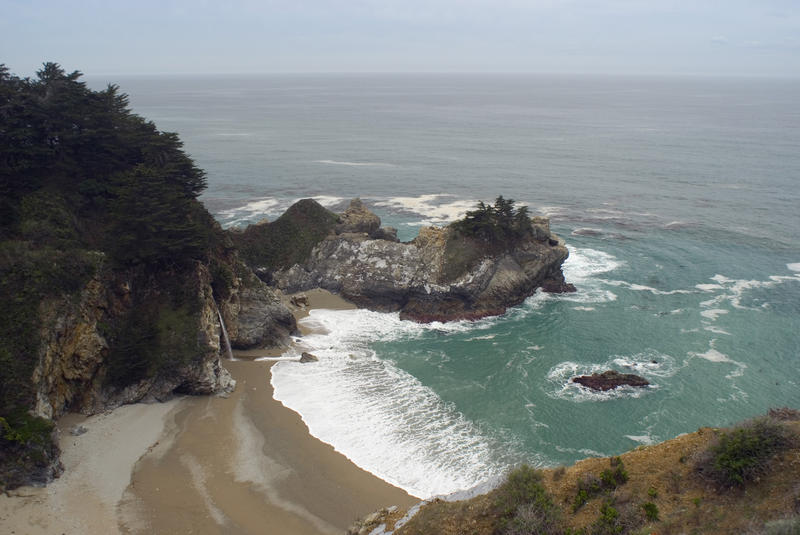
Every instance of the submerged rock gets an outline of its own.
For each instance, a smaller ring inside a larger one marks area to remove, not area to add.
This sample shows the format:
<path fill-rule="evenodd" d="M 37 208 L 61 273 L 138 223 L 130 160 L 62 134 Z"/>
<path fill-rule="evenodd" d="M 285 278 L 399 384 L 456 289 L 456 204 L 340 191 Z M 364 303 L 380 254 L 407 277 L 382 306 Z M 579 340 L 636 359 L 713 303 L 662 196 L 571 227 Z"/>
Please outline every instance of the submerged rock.
<path fill-rule="evenodd" d="M 613 370 L 609 370 L 602 373 L 596 373 L 586 376 L 581 376 L 573 378 L 573 382 L 583 385 L 594 390 L 603 391 L 607 391 L 622 386 L 644 387 L 650 384 L 647 380 L 634 374 L 623 374 Z"/>

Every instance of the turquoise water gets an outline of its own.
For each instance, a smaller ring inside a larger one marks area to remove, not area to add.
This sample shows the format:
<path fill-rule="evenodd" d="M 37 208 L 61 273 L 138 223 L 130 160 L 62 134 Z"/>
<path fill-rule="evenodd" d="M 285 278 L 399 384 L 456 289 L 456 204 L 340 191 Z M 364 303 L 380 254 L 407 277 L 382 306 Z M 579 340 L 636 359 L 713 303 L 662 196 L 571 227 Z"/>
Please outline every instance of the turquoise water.
<path fill-rule="evenodd" d="M 503 194 L 551 217 L 553 230 L 565 238 L 571 253 L 564 270 L 579 292 L 560 296 L 537 294 L 502 317 L 471 323 L 420 326 L 380 313 L 316 311 L 309 320 L 328 332 L 302 341 L 322 359 L 312 367 L 283 362 L 273 369 L 276 397 L 300 413 L 315 434 L 370 471 L 419 495 L 448 492 L 475 484 L 520 461 L 552 465 L 594 455 L 608 455 L 710 425 L 723 425 L 765 412 L 769 407 L 800 404 L 800 82 L 788 80 L 683 78 L 388 76 L 278 76 L 258 78 L 139 78 L 118 80 L 138 112 L 181 135 L 187 150 L 208 173 L 207 207 L 227 227 L 278 216 L 295 199 L 312 196 L 337 211 L 357 194 L 405 239 L 412 239 L 421 224 L 446 224 L 478 200 Z M 597 394 L 569 382 L 572 376 L 611 368 L 643 374 L 652 386 Z"/>

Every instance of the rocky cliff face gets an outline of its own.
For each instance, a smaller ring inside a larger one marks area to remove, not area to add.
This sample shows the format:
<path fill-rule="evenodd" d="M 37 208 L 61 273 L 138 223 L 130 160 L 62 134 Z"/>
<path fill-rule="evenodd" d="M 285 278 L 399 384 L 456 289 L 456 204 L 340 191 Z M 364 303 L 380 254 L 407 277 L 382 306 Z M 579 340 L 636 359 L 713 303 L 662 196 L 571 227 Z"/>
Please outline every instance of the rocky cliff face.
<path fill-rule="evenodd" d="M 227 299 L 218 304 L 214 299 L 210 275 L 206 266 L 199 262 L 190 275 L 193 279 L 189 286 L 195 288 L 198 307 L 191 317 L 192 325 L 196 327 L 197 345 L 193 355 L 174 366 L 167 366 L 168 372 L 154 374 L 122 387 L 108 382 L 109 326 L 117 323 L 132 307 L 132 295 L 138 290 L 132 281 L 108 273 L 96 276 L 84 287 L 77 299 L 61 299 L 42 303 L 40 312 L 42 319 L 40 357 L 32 378 L 36 393 L 35 415 L 55 419 L 68 409 L 90 414 L 139 401 L 168 399 L 175 392 L 193 394 L 229 393 L 236 385 L 220 359 L 227 353 L 221 335 L 220 310 L 235 348 L 284 345 L 296 327 L 294 319 L 272 290 L 247 270 L 244 281 L 236 279 Z"/>
<path fill-rule="evenodd" d="M 400 243 L 386 238 L 373 225 L 340 228 L 339 233 L 330 235 L 315 246 L 307 261 L 273 273 L 273 283 L 280 289 L 290 293 L 320 287 L 340 294 L 360 306 L 383 311 L 401 311 L 401 317 L 422 322 L 480 318 L 484 316 L 502 314 L 507 307 L 519 304 L 539 287 L 557 291 L 569 290 L 560 268 L 568 253 L 564 243 L 550 232 L 549 223 L 544 217 L 533 220 L 534 232 L 512 248 L 503 250 L 499 254 L 483 255 L 480 242 L 460 237 L 452 228 L 423 227 L 416 239 L 408 243 Z M 375 220 L 362 214 L 365 209 L 358 200 L 349 211 L 362 213 L 361 220 Z"/>

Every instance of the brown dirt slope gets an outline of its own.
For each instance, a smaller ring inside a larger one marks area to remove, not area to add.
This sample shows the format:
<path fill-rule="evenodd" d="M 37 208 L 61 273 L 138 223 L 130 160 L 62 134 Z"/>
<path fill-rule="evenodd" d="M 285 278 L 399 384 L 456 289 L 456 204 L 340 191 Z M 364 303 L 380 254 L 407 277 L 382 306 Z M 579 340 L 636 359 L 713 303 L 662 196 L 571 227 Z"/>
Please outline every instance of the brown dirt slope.
<path fill-rule="evenodd" d="M 514 526 L 503 513 L 499 490 L 462 502 L 433 501 L 424 506 L 411 520 L 395 531 L 395 535 L 453 535 L 536 534 L 603 535 L 607 533 L 643 535 L 696 534 L 745 534 L 800 533 L 800 411 L 781 409 L 772 411 L 768 421 L 776 425 L 786 439 L 780 451 L 767 457 L 755 474 L 743 484 L 725 485 L 717 483 L 699 468 L 709 451 L 730 429 L 705 428 L 656 445 L 639 447 L 620 456 L 628 481 L 609 484 L 608 474 L 613 473 L 615 460 L 607 458 L 586 458 L 572 466 L 540 470 L 541 484 L 550 496 L 557 525 L 548 529 Z M 592 480 L 597 485 L 587 493 L 585 503 L 575 506 L 581 481 L 584 488 L 590 488 Z M 769 529 L 768 523 L 779 520 L 794 525 L 788 530 Z M 394 511 L 386 520 L 390 528 L 403 513 Z M 605 513 L 607 517 L 619 516 L 604 524 L 601 519 Z M 733 430 L 750 425 L 745 422 Z"/>

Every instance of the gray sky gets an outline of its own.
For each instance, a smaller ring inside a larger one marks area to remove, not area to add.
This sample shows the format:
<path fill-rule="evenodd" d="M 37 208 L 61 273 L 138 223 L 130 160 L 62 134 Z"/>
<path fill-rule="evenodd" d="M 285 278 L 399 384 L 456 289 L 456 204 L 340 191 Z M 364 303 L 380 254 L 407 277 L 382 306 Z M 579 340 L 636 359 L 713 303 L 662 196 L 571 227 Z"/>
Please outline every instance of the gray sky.
<path fill-rule="evenodd" d="M 30 75 L 45 61 L 57 61 L 66 68 L 94 74 L 333 72 L 484 72 L 682 74 L 800 76 L 800 0 L 293 0 L 60 0 L 0 0 L 0 61 L 18 75 Z"/>

